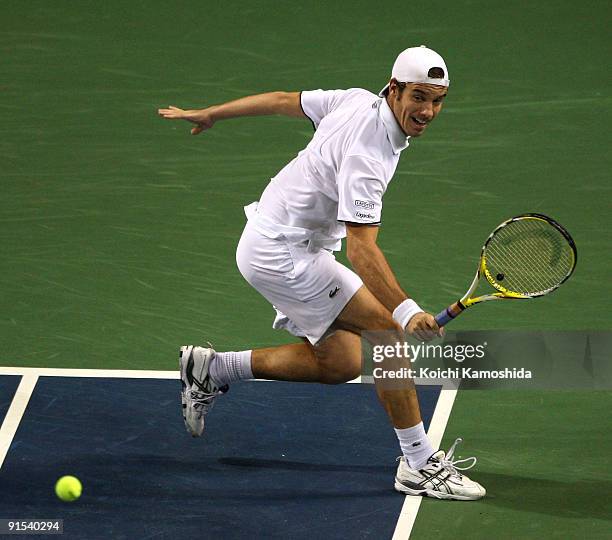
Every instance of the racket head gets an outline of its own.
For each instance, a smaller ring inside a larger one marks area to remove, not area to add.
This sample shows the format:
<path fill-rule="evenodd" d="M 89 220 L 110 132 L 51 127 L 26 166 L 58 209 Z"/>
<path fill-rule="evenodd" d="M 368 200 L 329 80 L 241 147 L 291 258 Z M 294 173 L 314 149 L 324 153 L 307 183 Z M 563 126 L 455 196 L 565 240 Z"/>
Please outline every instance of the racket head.
<path fill-rule="evenodd" d="M 484 276 L 490 284 L 506 298 L 531 298 L 545 295 L 555 290 L 571 276 L 577 264 L 577 250 L 574 242 L 567 230 L 552 218 L 539 213 L 526 213 L 512 218 L 499 225 L 489 236 L 482 249 L 479 273 Z"/>

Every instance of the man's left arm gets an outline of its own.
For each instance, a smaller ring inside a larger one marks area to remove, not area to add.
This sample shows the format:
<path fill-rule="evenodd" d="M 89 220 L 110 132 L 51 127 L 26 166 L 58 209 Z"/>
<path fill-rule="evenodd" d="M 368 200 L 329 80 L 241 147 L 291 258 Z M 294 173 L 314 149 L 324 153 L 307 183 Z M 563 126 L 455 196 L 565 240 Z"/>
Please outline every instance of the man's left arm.
<path fill-rule="evenodd" d="M 174 106 L 158 109 L 158 114 L 167 119 L 179 119 L 186 120 L 197 125 L 190 130 L 193 136 L 211 128 L 218 121 L 247 116 L 273 115 L 278 114 L 293 117 L 308 118 L 301 107 L 300 92 L 289 92 L 277 91 L 248 96 L 217 105 L 210 106 L 202 109 L 184 110 Z"/>
<path fill-rule="evenodd" d="M 347 235 L 347 256 L 356 273 L 360 276 L 368 290 L 392 313 L 401 303 L 409 298 L 407 294 L 401 287 L 385 256 L 377 244 L 378 226 L 362 225 L 346 223 Z M 413 316 L 409 321 L 406 329 L 410 334 L 422 340 L 429 340 L 439 335 L 440 330 L 432 314 L 421 312 Z"/>

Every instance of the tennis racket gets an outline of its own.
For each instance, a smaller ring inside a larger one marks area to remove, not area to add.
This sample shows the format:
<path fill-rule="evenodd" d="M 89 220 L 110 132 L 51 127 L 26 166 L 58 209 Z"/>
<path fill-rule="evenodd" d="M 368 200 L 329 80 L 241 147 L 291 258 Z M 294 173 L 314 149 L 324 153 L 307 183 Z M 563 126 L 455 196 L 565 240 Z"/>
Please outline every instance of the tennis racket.
<path fill-rule="evenodd" d="M 544 215 L 535 213 L 527 213 L 509 219 L 500 225 L 490 234 L 481 250 L 480 260 L 474 280 L 468 290 L 462 298 L 438 314 L 435 319 L 441 328 L 470 306 L 486 301 L 512 299 L 529 299 L 545 295 L 555 290 L 571 276 L 577 263 L 577 252 L 575 244 L 567 230 L 554 220 Z M 482 275 L 497 292 L 473 297 Z"/>

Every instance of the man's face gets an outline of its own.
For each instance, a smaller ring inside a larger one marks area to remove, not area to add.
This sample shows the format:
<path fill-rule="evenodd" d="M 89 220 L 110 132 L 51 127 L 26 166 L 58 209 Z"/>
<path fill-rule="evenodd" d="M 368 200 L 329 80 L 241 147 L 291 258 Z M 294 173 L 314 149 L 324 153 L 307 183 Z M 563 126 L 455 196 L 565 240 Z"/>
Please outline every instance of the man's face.
<path fill-rule="evenodd" d="M 406 83 L 402 91 L 397 82 L 393 80 L 390 86 L 387 100 L 401 128 L 407 136 L 416 137 L 422 135 L 428 125 L 437 115 L 441 111 L 443 100 L 447 93 L 447 87 L 429 84 L 413 83 Z"/>

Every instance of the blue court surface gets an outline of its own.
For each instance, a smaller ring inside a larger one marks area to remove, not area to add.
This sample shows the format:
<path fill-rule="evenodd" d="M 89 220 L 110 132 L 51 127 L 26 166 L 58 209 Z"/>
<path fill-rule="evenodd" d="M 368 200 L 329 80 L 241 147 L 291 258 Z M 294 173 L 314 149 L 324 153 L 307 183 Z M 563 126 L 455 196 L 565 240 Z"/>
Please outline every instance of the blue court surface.
<path fill-rule="evenodd" d="M 0 519 L 64 519 L 64 538 L 95 539 L 195 538 L 244 539 L 275 538 L 291 539 L 392 538 L 405 498 L 392 489 L 398 451 L 398 442 L 370 384 L 348 384 L 332 386 L 256 381 L 236 384 L 214 405 L 204 438 L 192 439 L 185 431 L 180 413 L 178 380 L 40 376 L 0 470 L 1 493 Z M 83 480 L 83 496 L 74 503 L 63 503 L 56 498 L 52 488 L 57 478 L 69 473 Z M 0 418 L 4 419 L 21 377 L 0 375 Z M 418 387 L 425 426 L 429 425 L 440 391 L 440 386 Z"/>

